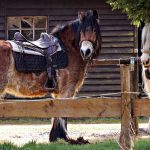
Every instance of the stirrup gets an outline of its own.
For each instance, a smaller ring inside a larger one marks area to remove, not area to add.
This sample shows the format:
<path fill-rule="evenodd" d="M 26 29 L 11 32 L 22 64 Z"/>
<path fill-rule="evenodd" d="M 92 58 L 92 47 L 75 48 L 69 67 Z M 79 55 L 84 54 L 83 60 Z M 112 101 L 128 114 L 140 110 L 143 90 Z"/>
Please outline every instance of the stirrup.
<path fill-rule="evenodd" d="M 50 78 L 48 77 L 46 82 L 45 83 L 44 88 L 47 90 L 54 90 L 55 89 L 57 85 L 55 80 L 54 77 Z"/>

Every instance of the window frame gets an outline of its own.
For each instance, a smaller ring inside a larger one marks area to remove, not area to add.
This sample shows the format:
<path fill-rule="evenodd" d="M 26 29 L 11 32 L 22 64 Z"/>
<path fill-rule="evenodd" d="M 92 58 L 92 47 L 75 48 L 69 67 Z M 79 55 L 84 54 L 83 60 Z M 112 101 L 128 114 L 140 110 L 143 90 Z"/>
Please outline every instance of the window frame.
<path fill-rule="evenodd" d="M 8 33 L 10 31 L 20 30 L 19 31 L 21 34 L 24 29 L 24 31 L 27 30 L 25 31 L 31 30 L 33 33 L 32 39 L 33 38 L 32 40 L 35 40 L 35 31 L 42 30 L 46 30 L 44 31 L 48 32 L 48 16 L 7 16 L 7 40 L 9 36 Z M 26 18 L 24 17 L 28 17 L 31 18 L 29 17 L 33 18 L 33 27 L 31 28 L 22 28 L 21 26 L 21 22 L 22 18 Z M 11 17 L 18 17 L 19 19 L 19 28 L 15 28 L 11 29 L 8 28 L 9 24 L 8 23 L 8 19 Z M 35 18 L 37 18 L 38 17 L 42 17 L 46 18 L 46 27 L 44 28 L 39 28 L 35 27 Z"/>

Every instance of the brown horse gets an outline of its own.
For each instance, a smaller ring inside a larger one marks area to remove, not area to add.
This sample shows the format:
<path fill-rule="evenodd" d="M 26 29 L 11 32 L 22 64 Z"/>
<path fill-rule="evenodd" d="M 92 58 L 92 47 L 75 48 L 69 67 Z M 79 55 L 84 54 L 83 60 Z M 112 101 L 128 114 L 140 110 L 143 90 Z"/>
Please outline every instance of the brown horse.
<path fill-rule="evenodd" d="M 80 89 L 83 83 L 85 76 L 86 71 L 89 61 L 90 61 L 98 56 L 100 51 L 101 41 L 100 30 L 98 22 L 98 14 L 96 10 L 92 10 L 94 11 L 80 12 L 77 19 L 68 23 L 62 27 L 57 27 L 50 33 L 57 37 L 61 40 L 67 51 L 68 57 L 68 66 L 64 69 L 57 70 L 56 74 L 57 84 L 57 89 L 51 91 L 51 95 L 55 98 L 67 98 L 75 96 L 76 92 Z M 49 91 L 44 88 L 44 84 L 47 77 L 47 73 L 42 71 L 39 75 L 32 73 L 21 73 L 16 71 L 12 52 L 12 48 L 10 44 L 6 41 L 0 41 L 0 90 L 2 97 L 6 92 L 16 96 L 23 97 L 39 97 L 47 95 Z M 66 140 L 68 139 L 67 132 L 67 122 L 66 118 L 53 118 L 53 124 L 52 129 L 50 133 L 50 141 L 54 141 L 58 138 L 63 138 Z"/>

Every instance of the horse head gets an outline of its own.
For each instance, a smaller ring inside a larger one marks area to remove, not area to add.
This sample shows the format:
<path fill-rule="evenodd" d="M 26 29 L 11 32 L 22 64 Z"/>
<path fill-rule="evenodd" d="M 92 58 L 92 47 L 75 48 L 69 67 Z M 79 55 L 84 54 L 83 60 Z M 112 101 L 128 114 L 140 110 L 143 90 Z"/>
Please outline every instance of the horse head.
<path fill-rule="evenodd" d="M 84 60 L 89 60 L 95 58 L 97 56 L 98 56 L 100 49 L 100 39 L 101 41 L 100 30 L 98 12 L 95 10 L 89 10 L 91 11 L 84 12 L 82 11 L 78 13 L 79 27 L 78 25 L 77 34 L 77 42 L 80 48 L 80 52 L 83 59 Z"/>

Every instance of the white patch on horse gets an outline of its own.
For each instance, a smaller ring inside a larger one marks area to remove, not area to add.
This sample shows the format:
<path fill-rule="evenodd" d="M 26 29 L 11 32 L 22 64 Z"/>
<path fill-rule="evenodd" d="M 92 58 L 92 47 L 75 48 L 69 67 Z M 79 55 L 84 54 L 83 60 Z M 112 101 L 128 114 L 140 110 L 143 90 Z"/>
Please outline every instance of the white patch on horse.
<path fill-rule="evenodd" d="M 93 49 L 93 44 L 89 41 L 83 41 L 81 44 L 81 48 L 80 48 L 82 52 L 82 53 L 85 55 L 83 56 L 90 57 L 93 52 L 94 48 Z M 86 53 L 89 48 L 90 52 L 88 55 L 89 56 L 86 56 Z"/>

